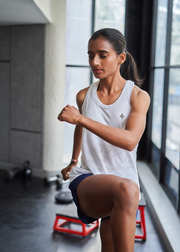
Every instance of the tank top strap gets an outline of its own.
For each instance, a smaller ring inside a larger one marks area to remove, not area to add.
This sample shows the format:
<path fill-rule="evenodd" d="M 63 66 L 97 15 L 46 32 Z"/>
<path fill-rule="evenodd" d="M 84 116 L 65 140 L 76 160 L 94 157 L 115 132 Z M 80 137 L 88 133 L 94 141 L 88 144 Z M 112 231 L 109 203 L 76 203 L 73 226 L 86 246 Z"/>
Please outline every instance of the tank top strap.
<path fill-rule="evenodd" d="M 121 95 L 122 96 L 126 97 L 127 100 L 130 100 L 132 91 L 134 86 L 134 82 L 130 80 L 127 80 Z"/>
<path fill-rule="evenodd" d="M 92 83 L 89 87 L 84 99 L 82 106 L 82 112 L 86 109 L 87 103 L 88 105 L 93 96 L 93 93 L 96 92 L 96 91 L 99 81 Z"/>

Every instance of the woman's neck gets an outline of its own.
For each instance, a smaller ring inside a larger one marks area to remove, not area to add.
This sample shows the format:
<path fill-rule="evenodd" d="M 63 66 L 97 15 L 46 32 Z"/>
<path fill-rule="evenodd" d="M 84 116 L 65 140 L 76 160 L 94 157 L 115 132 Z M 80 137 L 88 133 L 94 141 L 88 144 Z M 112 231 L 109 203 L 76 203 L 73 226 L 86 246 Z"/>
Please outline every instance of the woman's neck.
<path fill-rule="evenodd" d="M 109 95 L 120 90 L 122 90 L 126 82 L 126 81 L 120 74 L 117 76 L 110 76 L 104 79 L 101 79 L 99 83 L 98 90 L 96 90 L 103 93 L 107 93 L 105 94 Z"/>

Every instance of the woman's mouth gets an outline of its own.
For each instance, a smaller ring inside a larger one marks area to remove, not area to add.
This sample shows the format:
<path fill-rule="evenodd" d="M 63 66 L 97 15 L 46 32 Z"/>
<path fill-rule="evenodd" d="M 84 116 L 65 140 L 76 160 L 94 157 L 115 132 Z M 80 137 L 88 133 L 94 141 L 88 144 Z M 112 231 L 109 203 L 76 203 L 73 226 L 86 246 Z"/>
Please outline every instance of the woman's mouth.
<path fill-rule="evenodd" d="M 95 73 L 100 73 L 104 71 L 101 69 L 93 69 L 94 74 Z"/>

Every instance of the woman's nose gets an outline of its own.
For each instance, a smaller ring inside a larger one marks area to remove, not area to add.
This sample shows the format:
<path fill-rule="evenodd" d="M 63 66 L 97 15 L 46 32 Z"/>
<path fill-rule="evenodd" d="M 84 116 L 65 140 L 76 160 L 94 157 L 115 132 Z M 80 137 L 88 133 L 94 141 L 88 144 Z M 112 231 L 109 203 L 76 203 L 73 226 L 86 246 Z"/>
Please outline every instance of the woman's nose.
<path fill-rule="evenodd" d="M 92 65 L 95 66 L 100 64 L 99 58 L 98 55 L 95 55 L 92 61 Z"/>

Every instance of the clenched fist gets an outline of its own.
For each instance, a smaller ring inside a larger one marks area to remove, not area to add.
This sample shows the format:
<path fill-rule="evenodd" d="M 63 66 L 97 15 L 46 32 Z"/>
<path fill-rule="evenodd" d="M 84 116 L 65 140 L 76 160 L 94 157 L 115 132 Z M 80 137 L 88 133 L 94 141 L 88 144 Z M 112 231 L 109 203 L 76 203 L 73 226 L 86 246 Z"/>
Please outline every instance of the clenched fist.
<path fill-rule="evenodd" d="M 64 181 L 65 180 L 69 179 L 69 175 L 73 167 L 74 167 L 78 164 L 77 163 L 71 162 L 70 164 L 61 171 Z"/>
<path fill-rule="evenodd" d="M 73 106 L 67 105 L 68 106 L 64 107 L 58 116 L 58 120 L 67 122 L 71 124 L 78 124 L 78 121 L 81 116 L 81 115 L 78 109 Z"/>

